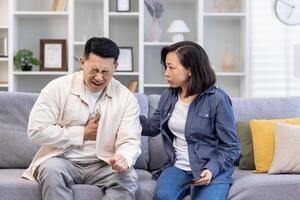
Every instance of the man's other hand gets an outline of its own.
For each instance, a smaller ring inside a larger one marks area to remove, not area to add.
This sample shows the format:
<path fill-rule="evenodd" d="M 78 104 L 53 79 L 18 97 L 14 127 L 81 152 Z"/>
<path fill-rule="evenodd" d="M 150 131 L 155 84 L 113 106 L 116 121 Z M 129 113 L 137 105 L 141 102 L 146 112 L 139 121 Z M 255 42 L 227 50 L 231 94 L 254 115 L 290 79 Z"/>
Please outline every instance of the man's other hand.
<path fill-rule="evenodd" d="M 113 158 L 109 160 L 110 166 L 111 164 L 112 169 L 119 173 L 125 172 L 129 169 L 127 161 L 122 155 L 116 154 Z"/>

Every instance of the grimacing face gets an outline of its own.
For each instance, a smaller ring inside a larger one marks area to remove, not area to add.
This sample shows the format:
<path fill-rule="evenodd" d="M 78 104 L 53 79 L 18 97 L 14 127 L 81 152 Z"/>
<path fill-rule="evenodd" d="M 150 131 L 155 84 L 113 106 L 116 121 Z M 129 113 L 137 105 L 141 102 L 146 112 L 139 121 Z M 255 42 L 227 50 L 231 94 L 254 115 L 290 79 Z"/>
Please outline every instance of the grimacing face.
<path fill-rule="evenodd" d="M 113 74 L 117 68 L 117 64 L 114 58 L 104 58 L 96 55 L 92 53 L 91 52 L 88 59 L 83 58 L 80 58 L 80 63 L 83 69 L 84 82 L 87 87 L 90 91 L 91 92 L 98 92 L 105 88 L 109 83 L 111 79 Z"/>
<path fill-rule="evenodd" d="M 174 52 L 169 52 L 166 57 L 166 61 L 165 78 L 171 86 L 171 87 L 175 88 L 179 87 L 184 88 L 186 88 L 189 82 L 188 82 L 190 79 L 191 73 L 190 69 L 188 70 L 182 66 L 178 57 L 176 53 Z"/>

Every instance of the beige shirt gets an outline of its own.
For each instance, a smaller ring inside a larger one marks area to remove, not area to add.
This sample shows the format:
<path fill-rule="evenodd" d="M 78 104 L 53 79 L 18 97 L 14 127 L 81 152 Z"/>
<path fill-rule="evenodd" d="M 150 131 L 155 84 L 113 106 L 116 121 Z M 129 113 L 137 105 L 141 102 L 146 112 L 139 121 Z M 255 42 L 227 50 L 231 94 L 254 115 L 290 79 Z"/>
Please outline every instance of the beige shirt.
<path fill-rule="evenodd" d="M 89 101 L 86 95 L 82 71 L 72 74 L 61 77 L 50 82 L 41 92 L 29 116 L 28 131 L 29 137 L 33 143 L 42 145 L 37 153 L 28 169 L 23 173 L 23 177 L 31 180 L 35 180 L 37 167 L 48 158 L 54 157 L 62 154 L 72 146 L 83 146 L 84 126 L 88 120 L 90 112 L 89 107 Z M 100 159 L 106 162 L 116 154 L 120 154 L 124 156 L 128 163 L 129 167 L 133 166 L 141 152 L 141 126 L 139 120 L 139 106 L 137 101 L 133 94 L 124 86 L 118 81 L 112 78 L 103 97 L 99 102 L 100 117 L 96 142 L 96 156 Z"/>

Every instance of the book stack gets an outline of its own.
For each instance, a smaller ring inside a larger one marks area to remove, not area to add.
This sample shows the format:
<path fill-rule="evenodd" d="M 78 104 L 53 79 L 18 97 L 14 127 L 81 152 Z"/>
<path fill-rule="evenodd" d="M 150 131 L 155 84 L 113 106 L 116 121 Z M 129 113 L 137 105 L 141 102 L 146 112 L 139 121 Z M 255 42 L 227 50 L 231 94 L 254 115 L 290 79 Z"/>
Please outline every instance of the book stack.
<path fill-rule="evenodd" d="M 61 12 L 65 11 L 67 6 L 68 0 L 53 0 L 51 11 L 52 9 L 52 11 Z"/>

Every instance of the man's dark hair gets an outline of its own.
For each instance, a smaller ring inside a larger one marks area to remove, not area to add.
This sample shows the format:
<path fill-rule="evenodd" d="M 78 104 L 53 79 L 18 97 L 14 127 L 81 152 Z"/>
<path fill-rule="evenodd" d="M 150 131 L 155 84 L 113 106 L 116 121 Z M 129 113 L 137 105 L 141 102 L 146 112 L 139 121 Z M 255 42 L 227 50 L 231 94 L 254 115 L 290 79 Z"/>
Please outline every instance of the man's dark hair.
<path fill-rule="evenodd" d="M 84 52 L 84 56 L 87 60 L 89 57 L 90 53 L 92 53 L 98 56 L 105 58 L 114 58 L 116 62 L 117 61 L 119 56 L 119 49 L 115 42 L 107 38 L 101 37 L 103 38 L 96 37 L 92 37 L 86 42 Z"/>
<path fill-rule="evenodd" d="M 191 69 L 191 77 L 190 84 L 186 96 L 190 96 L 195 94 L 199 94 L 201 93 L 216 83 L 216 75 L 214 71 L 211 66 L 209 59 L 206 53 L 202 47 L 196 43 L 189 41 L 180 42 L 164 47 L 161 51 L 161 64 L 166 68 L 166 57 L 169 52 L 175 52 L 178 57 L 182 66 L 186 69 Z"/>

